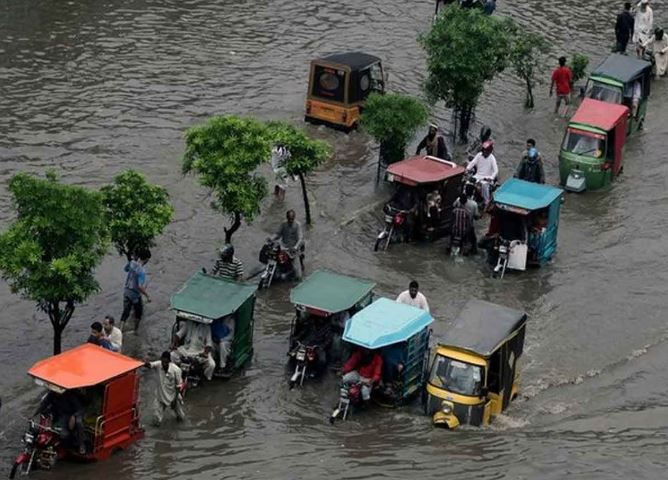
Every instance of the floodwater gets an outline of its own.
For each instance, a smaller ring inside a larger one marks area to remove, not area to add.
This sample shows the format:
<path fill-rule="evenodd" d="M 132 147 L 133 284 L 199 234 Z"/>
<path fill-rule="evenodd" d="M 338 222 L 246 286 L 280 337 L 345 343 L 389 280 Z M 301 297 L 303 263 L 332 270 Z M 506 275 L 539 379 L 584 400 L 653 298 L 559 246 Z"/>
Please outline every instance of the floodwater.
<path fill-rule="evenodd" d="M 465 301 L 472 295 L 525 310 L 530 314 L 521 397 L 490 428 L 435 431 L 416 405 L 397 410 L 368 412 L 332 427 L 326 421 L 337 394 L 334 377 L 289 392 L 284 367 L 291 311 L 286 284 L 259 294 L 256 316 L 255 358 L 242 375 L 192 392 L 187 401 L 187 423 L 166 422 L 159 430 L 147 424 L 146 438 L 133 448 L 97 465 L 59 464 L 53 472 L 34 475 L 55 480 L 121 476 L 126 479 L 292 478 L 465 478 L 664 478 L 667 465 L 668 436 L 666 292 L 668 261 L 667 170 L 663 146 L 668 138 L 665 103 L 668 88 L 664 80 L 654 84 L 645 130 L 627 143 L 624 174 L 607 192 L 567 195 L 561 219 L 559 254 L 547 268 L 492 281 L 481 258 L 455 262 L 442 254 L 442 244 L 410 245 L 374 255 L 371 245 L 381 223 L 373 206 L 388 196 L 387 190 L 374 188 L 376 145 L 358 131 L 348 136 L 322 127 L 308 127 L 310 133 L 335 145 L 336 156 L 308 180 L 314 200 L 315 224 L 308 232 L 308 270 L 324 267 L 378 281 L 378 293 L 395 296 L 413 278 L 418 279 L 435 313 L 434 340 L 444 333 Z M 170 191 L 176 218 L 159 241 L 149 268 L 152 301 L 139 334 L 126 336 L 125 352 L 139 358 L 156 357 L 166 346 L 173 317 L 168 309 L 169 297 L 196 269 L 211 262 L 223 235 L 223 218 L 208 208 L 209 194 L 193 178 L 180 175 L 184 129 L 216 114 L 242 114 L 301 123 L 308 63 L 313 56 L 357 48 L 383 57 L 392 90 L 419 95 L 425 61 L 415 37 L 429 27 L 434 3 L 391 0 L 290 1 L 170 0 L 3 0 L 0 4 L 0 219 L 3 229 L 13 217 L 5 183 L 18 170 L 40 173 L 53 167 L 65 181 L 97 188 L 125 168 L 136 168 Z M 18 298 L 2 283 L 1 393 L 4 403 L 0 417 L 0 462 L 7 468 L 18 451 L 24 416 L 34 407 L 38 392 L 24 374 L 34 361 L 51 353 L 51 326 L 32 303 Z M 545 159 L 549 182 L 557 182 L 557 154 L 565 120 L 554 118 L 546 84 L 540 85 L 535 111 L 523 111 L 523 87 L 509 75 L 503 75 L 488 87 L 476 116 L 494 129 L 502 177 L 510 176 L 526 138 L 535 136 Z M 584 52 L 597 63 L 609 49 L 617 1 L 528 0 L 521 2 L 499 1 L 499 12 L 548 35 L 554 54 Z M 122 259 L 110 253 L 97 272 L 103 290 L 78 309 L 66 331 L 65 346 L 83 342 L 92 319 L 121 312 Z M 293 186 L 284 206 L 267 199 L 261 217 L 234 236 L 240 257 L 253 269 L 262 240 L 277 227 L 287 206 L 302 212 L 298 188 Z M 153 379 L 146 376 L 142 390 L 145 419 L 149 420 Z M 450 115 L 438 107 L 433 113 L 444 125 Z M 655 22 L 665 17 L 661 2 L 655 8 Z"/>

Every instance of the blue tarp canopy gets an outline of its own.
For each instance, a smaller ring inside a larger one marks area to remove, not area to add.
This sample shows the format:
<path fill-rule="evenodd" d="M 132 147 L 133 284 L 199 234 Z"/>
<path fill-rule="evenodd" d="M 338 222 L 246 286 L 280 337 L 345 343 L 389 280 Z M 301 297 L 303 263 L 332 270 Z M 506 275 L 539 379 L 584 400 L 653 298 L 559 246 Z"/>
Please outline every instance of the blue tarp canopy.
<path fill-rule="evenodd" d="M 494 202 L 528 210 L 536 210 L 546 208 L 562 195 L 563 191 L 562 189 L 552 186 L 530 182 L 514 178 L 505 181 L 494 194 Z"/>
<path fill-rule="evenodd" d="M 380 298 L 354 315 L 346 324 L 342 340 L 371 349 L 376 349 L 407 340 L 411 337 L 425 328 L 433 322 L 433 318 L 428 312 L 412 306 L 399 303 L 386 298 Z"/>

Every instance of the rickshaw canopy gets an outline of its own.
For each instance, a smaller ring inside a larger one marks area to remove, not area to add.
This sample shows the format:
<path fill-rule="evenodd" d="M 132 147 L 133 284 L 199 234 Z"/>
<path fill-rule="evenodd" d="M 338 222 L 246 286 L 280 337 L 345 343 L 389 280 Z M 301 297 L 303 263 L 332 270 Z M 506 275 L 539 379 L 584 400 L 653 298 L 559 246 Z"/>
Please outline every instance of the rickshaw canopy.
<path fill-rule="evenodd" d="M 197 272 L 187 281 L 179 291 L 170 297 L 171 309 L 184 314 L 190 319 L 204 323 L 210 323 L 214 320 L 231 314 L 237 311 L 247 300 L 255 295 L 258 286 L 232 281 L 208 274 Z"/>
<path fill-rule="evenodd" d="M 346 324 L 342 340 L 370 349 L 376 349 L 405 341 L 426 328 L 433 322 L 432 316 L 427 312 L 418 308 L 385 298 L 380 298 L 354 315 Z"/>
<path fill-rule="evenodd" d="M 37 362 L 28 372 L 28 374 L 48 387 L 54 386 L 58 389 L 66 390 L 89 387 L 103 383 L 139 368 L 143 365 L 143 362 L 89 343 L 87 343 L 57 355 Z"/>
<path fill-rule="evenodd" d="M 440 346 L 459 348 L 487 358 L 514 332 L 520 329 L 526 322 L 528 316 L 524 312 L 507 307 L 476 299 L 468 301 L 456 319 L 453 326 L 449 328 L 444 339 L 440 342 Z"/>
<path fill-rule="evenodd" d="M 377 286 L 374 282 L 363 280 L 329 271 L 321 268 L 313 273 L 295 288 L 291 290 L 290 300 L 293 304 L 311 308 L 330 314 L 344 311 L 352 307 L 369 294 Z"/>
<path fill-rule="evenodd" d="M 381 59 L 375 56 L 361 52 L 347 52 L 343 53 L 332 54 L 321 58 L 315 62 L 330 63 L 348 67 L 352 71 L 361 70 L 373 64 L 381 61 Z"/>
<path fill-rule="evenodd" d="M 514 178 L 505 181 L 494 194 L 493 201 L 497 203 L 532 211 L 548 207 L 556 200 L 560 198 L 563 192 L 561 188 L 526 181 Z"/>
<path fill-rule="evenodd" d="M 589 98 L 585 98 L 576 112 L 570 120 L 569 126 L 576 124 L 597 128 L 606 132 L 610 131 L 618 124 L 626 119 L 628 115 L 628 107 L 620 104 L 613 104 Z"/>
<path fill-rule="evenodd" d="M 591 74 L 592 78 L 596 76 L 609 78 L 624 83 L 631 81 L 645 72 L 651 70 L 651 64 L 632 55 L 611 54 L 600 64 L 596 68 Z"/>
<path fill-rule="evenodd" d="M 387 169 L 387 180 L 405 184 L 411 186 L 422 184 L 440 182 L 464 173 L 465 168 L 449 161 L 430 156 L 422 155 L 413 157 L 391 164 Z"/>

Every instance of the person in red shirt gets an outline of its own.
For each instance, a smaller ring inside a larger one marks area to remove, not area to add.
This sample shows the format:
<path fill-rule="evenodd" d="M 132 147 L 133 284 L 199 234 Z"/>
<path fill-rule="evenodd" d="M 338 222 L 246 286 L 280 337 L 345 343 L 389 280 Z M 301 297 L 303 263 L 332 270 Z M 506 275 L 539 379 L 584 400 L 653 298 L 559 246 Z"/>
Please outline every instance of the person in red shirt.
<path fill-rule="evenodd" d="M 561 56 L 558 60 L 560 66 L 554 70 L 551 78 L 550 95 L 551 97 L 553 94 L 554 88 L 556 84 L 556 92 L 557 96 L 555 109 L 555 113 L 558 113 L 561 105 L 561 102 L 564 101 L 567 107 L 570 103 L 570 95 L 572 90 L 573 76 L 571 69 L 566 66 L 566 57 Z"/>
<path fill-rule="evenodd" d="M 344 384 L 351 384 L 362 383 L 361 390 L 362 398 L 365 402 L 370 400 L 371 392 L 373 386 L 379 383 L 381 379 L 383 361 L 381 356 L 377 351 L 364 348 L 358 348 L 343 366 L 343 376 L 342 380 Z"/>

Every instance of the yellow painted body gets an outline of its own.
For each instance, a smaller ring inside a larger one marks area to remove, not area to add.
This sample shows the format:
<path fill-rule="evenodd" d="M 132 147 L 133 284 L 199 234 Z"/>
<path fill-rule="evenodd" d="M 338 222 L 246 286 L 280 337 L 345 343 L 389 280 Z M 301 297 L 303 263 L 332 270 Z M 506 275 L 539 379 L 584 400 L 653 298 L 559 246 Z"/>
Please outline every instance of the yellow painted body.
<path fill-rule="evenodd" d="M 359 121 L 359 105 L 347 106 L 340 104 L 325 101 L 313 98 L 309 98 L 306 103 L 306 115 L 307 119 L 331 124 L 350 129 L 355 127 Z"/>

